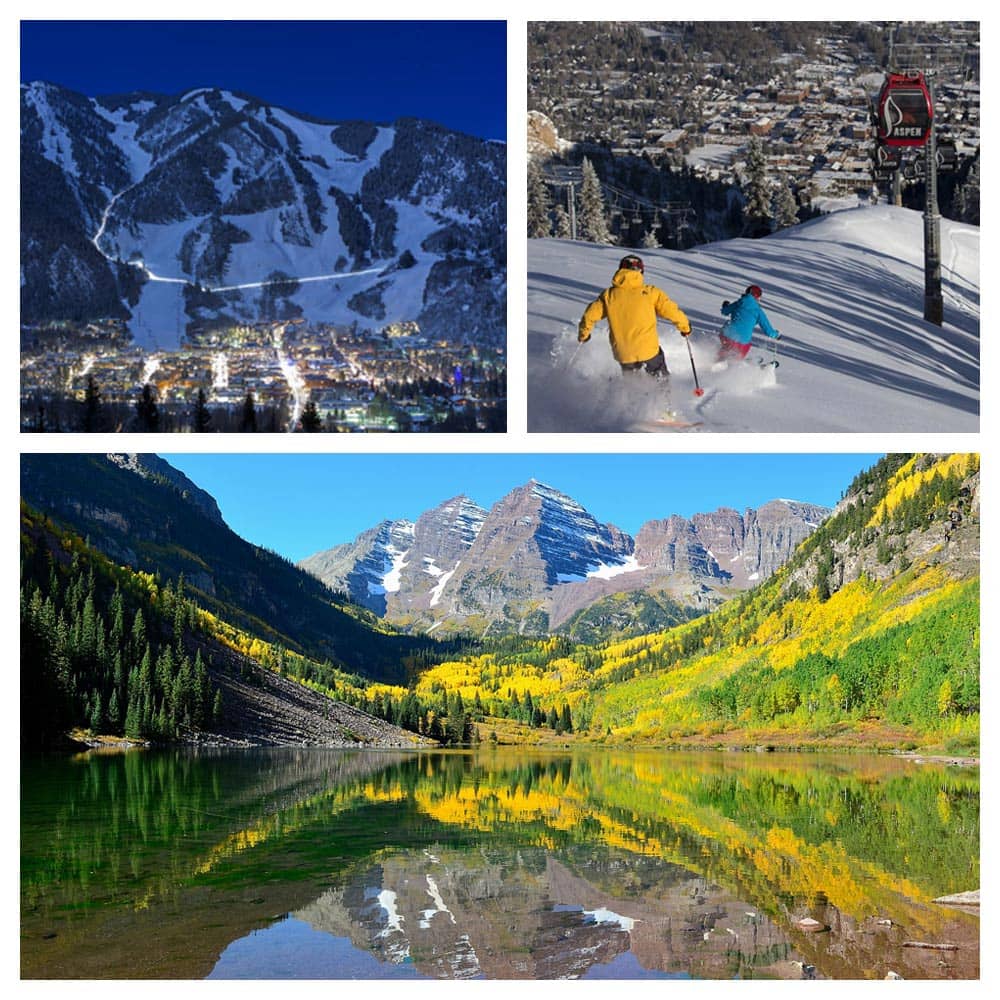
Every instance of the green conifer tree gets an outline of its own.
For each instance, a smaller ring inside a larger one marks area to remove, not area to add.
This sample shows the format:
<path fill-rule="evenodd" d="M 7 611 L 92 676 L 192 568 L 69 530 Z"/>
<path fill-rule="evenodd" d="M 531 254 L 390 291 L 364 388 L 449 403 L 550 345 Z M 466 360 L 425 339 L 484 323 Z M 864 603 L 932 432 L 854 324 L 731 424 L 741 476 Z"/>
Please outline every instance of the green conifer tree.
<path fill-rule="evenodd" d="M 608 227 L 604 198 L 598 174 L 589 159 L 584 158 L 582 166 L 583 176 L 579 197 L 578 226 L 580 238 L 591 242 L 603 244 L 613 244 L 614 240 Z"/>
<path fill-rule="evenodd" d="M 744 197 L 743 216 L 743 229 L 744 235 L 755 237 L 771 232 L 771 186 L 767 176 L 767 163 L 762 140 L 753 134 L 748 142 L 745 173 L 742 179 L 741 188 Z"/>
<path fill-rule="evenodd" d="M 551 235 L 551 202 L 543 168 L 536 158 L 531 158 L 528 163 L 527 176 L 528 187 L 527 194 L 527 230 L 529 238 L 543 238 Z"/>
<path fill-rule="evenodd" d="M 207 400 L 205 392 L 203 388 L 199 388 L 196 399 L 192 419 L 193 429 L 195 433 L 205 433 L 211 430 L 212 416 L 207 405 Z"/>

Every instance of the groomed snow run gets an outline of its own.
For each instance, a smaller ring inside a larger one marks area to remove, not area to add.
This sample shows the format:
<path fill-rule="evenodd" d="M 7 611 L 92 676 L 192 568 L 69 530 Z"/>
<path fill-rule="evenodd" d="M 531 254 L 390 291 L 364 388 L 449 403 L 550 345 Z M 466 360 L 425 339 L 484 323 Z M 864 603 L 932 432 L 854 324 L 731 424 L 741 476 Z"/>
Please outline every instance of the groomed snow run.
<path fill-rule="evenodd" d="M 976 432 L 979 425 L 979 228 L 940 220 L 944 325 L 940 328 L 924 320 L 923 216 L 920 212 L 884 205 L 842 210 L 760 240 L 733 240 L 683 251 L 643 250 L 646 282 L 661 287 L 692 321 L 691 345 L 703 395 L 697 397 L 686 345 L 671 323 L 660 321 L 660 339 L 672 374 L 668 399 L 662 386 L 647 377 L 623 377 L 609 350 L 606 323 L 598 323 L 588 344 L 577 344 L 577 324 L 586 306 L 609 284 L 625 249 L 554 239 L 528 241 L 528 429 L 533 432 L 927 432 Z M 762 304 L 781 337 L 777 344 L 778 367 L 756 363 L 771 360 L 772 342 L 758 331 L 747 362 L 715 366 L 722 300 L 735 300 L 751 282 L 763 288 Z M 669 409 L 675 413 L 674 427 L 653 423 Z"/>

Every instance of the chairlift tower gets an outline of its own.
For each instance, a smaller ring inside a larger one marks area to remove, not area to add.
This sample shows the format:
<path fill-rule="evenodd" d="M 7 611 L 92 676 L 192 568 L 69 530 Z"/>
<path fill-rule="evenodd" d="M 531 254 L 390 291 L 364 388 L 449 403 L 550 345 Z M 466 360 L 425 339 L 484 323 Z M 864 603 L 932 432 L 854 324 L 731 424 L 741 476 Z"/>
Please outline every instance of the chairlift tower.
<path fill-rule="evenodd" d="M 936 123 L 934 114 L 933 79 L 943 69 L 962 69 L 965 65 L 966 46 L 957 43 L 932 40 L 900 43 L 896 41 L 897 27 L 890 29 L 887 76 L 879 102 L 879 128 L 886 127 L 891 135 L 886 141 L 889 145 L 906 146 L 923 146 L 924 158 L 925 205 L 923 218 L 924 228 L 924 319 L 938 326 L 943 325 L 943 298 L 941 282 L 941 264 L 940 213 L 938 204 Z M 895 90 L 918 106 L 917 90 L 925 97 L 928 118 L 925 138 L 921 140 L 905 137 L 892 141 L 890 119 L 883 116 L 886 103 L 893 100 Z M 898 171 L 893 182 L 895 196 L 900 182 Z"/>
<path fill-rule="evenodd" d="M 924 262 L 925 274 L 924 319 L 938 326 L 943 325 L 943 298 L 941 282 L 941 261 L 940 216 L 937 192 L 936 130 L 933 124 L 925 148 L 925 209 L 923 218 L 924 224 Z"/>
<path fill-rule="evenodd" d="M 567 189 L 567 208 L 570 226 L 570 238 L 575 241 L 577 237 L 577 227 L 575 202 L 577 186 L 582 185 L 582 167 L 554 165 L 545 166 L 546 181 L 556 187 Z"/>

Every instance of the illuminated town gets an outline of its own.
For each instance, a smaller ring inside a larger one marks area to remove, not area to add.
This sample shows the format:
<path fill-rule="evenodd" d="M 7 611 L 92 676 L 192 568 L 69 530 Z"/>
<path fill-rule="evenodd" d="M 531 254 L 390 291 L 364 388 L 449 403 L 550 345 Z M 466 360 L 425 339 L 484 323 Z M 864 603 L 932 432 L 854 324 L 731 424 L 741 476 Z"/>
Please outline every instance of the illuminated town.
<path fill-rule="evenodd" d="M 506 360 L 501 350 L 427 339 L 415 323 L 393 323 L 376 334 L 295 319 L 200 331 L 178 350 L 159 352 L 135 347 L 122 321 L 64 322 L 21 326 L 21 426 L 24 431 L 397 432 L 503 432 L 506 428 Z"/>

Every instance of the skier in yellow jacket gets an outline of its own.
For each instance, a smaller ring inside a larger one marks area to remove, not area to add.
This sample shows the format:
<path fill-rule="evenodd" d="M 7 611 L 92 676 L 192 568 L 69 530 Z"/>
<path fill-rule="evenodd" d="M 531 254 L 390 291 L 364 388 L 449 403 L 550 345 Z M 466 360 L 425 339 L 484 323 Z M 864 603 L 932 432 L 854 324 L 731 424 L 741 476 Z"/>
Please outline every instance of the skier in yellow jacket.
<path fill-rule="evenodd" d="M 612 281 L 612 286 L 604 291 L 587 307 L 579 324 L 578 339 L 581 343 L 589 340 L 592 328 L 599 320 L 607 319 L 611 349 L 624 373 L 643 369 L 650 375 L 664 378 L 670 376 L 657 333 L 657 316 L 674 324 L 683 337 L 690 336 L 691 328 L 688 319 L 676 304 L 659 288 L 644 283 L 644 263 L 637 255 L 628 255 L 622 259 Z"/>

